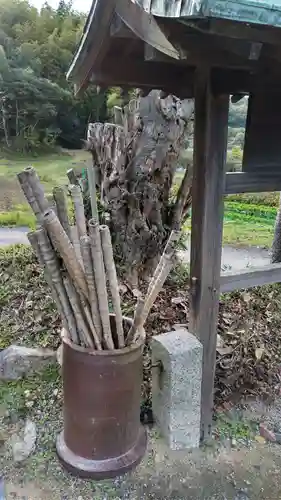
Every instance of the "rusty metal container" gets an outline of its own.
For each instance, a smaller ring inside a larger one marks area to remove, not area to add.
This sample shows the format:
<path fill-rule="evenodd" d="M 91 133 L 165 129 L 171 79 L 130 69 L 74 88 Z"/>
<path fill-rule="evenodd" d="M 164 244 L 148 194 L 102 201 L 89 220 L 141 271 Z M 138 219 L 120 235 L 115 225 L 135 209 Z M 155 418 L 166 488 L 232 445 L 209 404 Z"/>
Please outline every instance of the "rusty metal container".
<path fill-rule="evenodd" d="M 131 347 L 110 351 L 97 351 L 81 347 L 74 344 L 67 339 L 63 337 L 62 366 L 62 371 L 64 398 L 64 429 L 58 437 L 56 447 L 59 458 L 67 470 L 81 477 L 97 479 L 104 479 L 120 475 L 132 469 L 141 461 L 146 449 L 146 431 L 140 423 L 140 408 L 142 373 L 142 354 L 143 344 L 140 342 Z M 110 319 L 114 328 L 114 315 Z M 124 318 L 124 323 L 130 323 L 129 319 Z"/>

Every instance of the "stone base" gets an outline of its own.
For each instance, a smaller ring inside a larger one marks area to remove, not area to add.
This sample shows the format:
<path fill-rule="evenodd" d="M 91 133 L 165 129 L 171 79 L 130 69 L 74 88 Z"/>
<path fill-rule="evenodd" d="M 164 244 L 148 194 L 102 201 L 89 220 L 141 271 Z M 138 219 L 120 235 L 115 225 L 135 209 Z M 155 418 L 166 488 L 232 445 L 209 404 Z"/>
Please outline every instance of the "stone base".
<path fill-rule="evenodd" d="M 104 460 L 91 460 L 75 455 L 67 446 L 64 439 L 64 435 L 63 431 L 58 435 L 56 443 L 56 448 L 59 459 L 65 468 L 74 475 L 79 477 L 98 480 L 113 478 L 121 475 L 135 468 L 141 461 L 145 453 L 147 444 L 147 435 L 144 427 L 140 426 L 139 436 L 134 446 L 125 454 L 118 457 L 111 458 Z"/>

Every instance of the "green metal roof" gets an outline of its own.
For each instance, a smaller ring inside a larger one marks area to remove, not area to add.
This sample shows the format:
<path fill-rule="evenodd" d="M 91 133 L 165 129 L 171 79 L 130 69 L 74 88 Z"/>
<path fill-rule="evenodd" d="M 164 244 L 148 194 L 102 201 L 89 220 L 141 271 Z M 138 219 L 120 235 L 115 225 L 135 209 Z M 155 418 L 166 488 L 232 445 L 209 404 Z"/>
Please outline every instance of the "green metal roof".
<path fill-rule="evenodd" d="M 178 0 L 132 0 L 148 12 L 156 16 L 179 18 L 199 18 L 209 18 L 211 17 L 257 24 L 279 27 L 281 26 L 281 0 L 276 0 L 274 4 L 269 0 Z"/>

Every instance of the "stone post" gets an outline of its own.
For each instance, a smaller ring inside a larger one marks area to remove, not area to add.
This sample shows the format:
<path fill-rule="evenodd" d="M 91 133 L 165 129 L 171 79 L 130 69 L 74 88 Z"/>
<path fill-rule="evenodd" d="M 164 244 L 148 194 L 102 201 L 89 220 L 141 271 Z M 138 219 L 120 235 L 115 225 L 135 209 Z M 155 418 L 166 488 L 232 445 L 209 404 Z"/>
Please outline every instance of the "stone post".
<path fill-rule="evenodd" d="M 198 447 L 200 439 L 200 413 L 202 366 L 202 344 L 184 328 L 179 330 L 159 335 L 152 339 L 152 404 L 153 414 L 160 431 L 171 449 L 185 449 Z"/>

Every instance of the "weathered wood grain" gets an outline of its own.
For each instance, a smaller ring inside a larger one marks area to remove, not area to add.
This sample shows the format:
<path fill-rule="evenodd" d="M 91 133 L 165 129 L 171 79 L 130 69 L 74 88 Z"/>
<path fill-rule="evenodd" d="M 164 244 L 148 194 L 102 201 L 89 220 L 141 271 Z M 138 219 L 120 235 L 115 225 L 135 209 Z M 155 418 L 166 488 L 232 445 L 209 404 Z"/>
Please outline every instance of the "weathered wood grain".
<path fill-rule="evenodd" d="M 194 168 L 192 192 L 191 270 L 190 326 L 190 331 L 196 335 L 203 344 L 203 371 L 201 403 L 201 424 L 202 440 L 208 439 L 211 434 L 213 405 L 213 388 L 215 368 L 217 327 L 220 279 L 223 215 L 224 172 L 225 166 L 229 99 L 227 95 L 223 96 L 213 95 L 211 89 L 210 73 L 208 71 L 198 70 L 196 75 L 195 98 Z"/>
<path fill-rule="evenodd" d="M 281 264 L 270 264 L 260 268 L 254 267 L 249 270 L 236 272 L 225 272 L 221 274 L 220 283 L 220 292 L 223 293 L 246 288 L 279 282 L 281 282 Z"/>
<path fill-rule="evenodd" d="M 264 192 L 268 192 L 281 191 L 281 164 L 279 174 L 276 170 L 272 171 L 268 169 L 265 173 L 249 172 L 231 172 L 226 174 L 225 179 L 225 188 L 224 190 L 225 194 L 246 193 Z"/>

